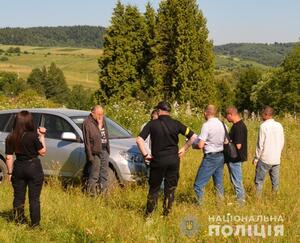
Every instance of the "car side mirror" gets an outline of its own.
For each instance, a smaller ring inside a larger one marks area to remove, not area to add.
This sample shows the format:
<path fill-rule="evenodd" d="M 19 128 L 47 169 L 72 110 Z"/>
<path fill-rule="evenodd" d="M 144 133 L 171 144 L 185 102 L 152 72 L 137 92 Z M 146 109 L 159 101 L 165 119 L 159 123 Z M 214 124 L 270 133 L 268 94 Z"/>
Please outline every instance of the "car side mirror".
<path fill-rule="evenodd" d="M 62 140 L 73 141 L 77 142 L 77 138 L 75 134 L 72 132 L 63 132 L 61 136 L 61 138 Z"/>

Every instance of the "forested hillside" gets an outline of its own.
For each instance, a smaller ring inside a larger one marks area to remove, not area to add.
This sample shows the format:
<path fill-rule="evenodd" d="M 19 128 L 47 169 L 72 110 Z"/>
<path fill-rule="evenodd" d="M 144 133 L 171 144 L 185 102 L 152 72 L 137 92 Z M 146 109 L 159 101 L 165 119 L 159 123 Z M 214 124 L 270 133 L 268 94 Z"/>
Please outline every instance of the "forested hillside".
<path fill-rule="evenodd" d="M 103 48 L 105 28 L 100 26 L 60 26 L 56 27 L 43 27 L 21 28 L 0 28 L 0 44 L 15 45 L 40 46 L 62 46 L 86 48 Z M 227 56 L 244 60 L 254 61 L 254 62 L 268 66 L 277 66 L 282 63 L 283 59 L 291 50 L 295 43 L 279 43 L 275 42 L 274 44 L 250 43 L 232 43 L 223 45 L 215 46 L 214 51 L 217 56 Z"/>
<path fill-rule="evenodd" d="M 103 48 L 103 37 L 105 28 L 100 26 L 60 26 L 58 27 L 43 27 L 21 28 L 4 28 L 0 29 L 0 44 L 18 45 L 41 46 L 63 46 L 74 47 L 97 48 Z"/>
<path fill-rule="evenodd" d="M 295 44 L 293 43 L 275 43 L 273 44 L 247 43 L 234 43 L 217 46 L 214 47 L 214 50 L 217 55 L 223 55 L 230 56 L 253 61 L 262 64 L 269 66 L 276 66 L 281 64 L 284 58 L 292 49 Z"/>

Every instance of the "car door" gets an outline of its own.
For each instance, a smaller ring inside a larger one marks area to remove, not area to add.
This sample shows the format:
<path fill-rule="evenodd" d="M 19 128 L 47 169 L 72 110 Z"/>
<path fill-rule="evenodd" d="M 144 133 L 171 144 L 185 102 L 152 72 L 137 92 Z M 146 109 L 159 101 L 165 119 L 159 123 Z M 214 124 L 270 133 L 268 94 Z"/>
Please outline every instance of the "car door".
<path fill-rule="evenodd" d="M 45 141 L 47 150 L 46 154 L 42 159 L 43 168 L 46 175 L 58 175 L 66 177 L 70 177 L 77 176 L 82 170 L 84 166 L 84 146 L 80 139 L 80 138 L 73 126 L 64 118 L 57 115 L 49 114 L 42 114 L 42 119 L 41 125 L 47 129 L 46 132 Z M 75 134 L 78 139 L 75 141 L 70 141 L 62 140 L 61 137 L 64 132 L 71 132 Z"/>

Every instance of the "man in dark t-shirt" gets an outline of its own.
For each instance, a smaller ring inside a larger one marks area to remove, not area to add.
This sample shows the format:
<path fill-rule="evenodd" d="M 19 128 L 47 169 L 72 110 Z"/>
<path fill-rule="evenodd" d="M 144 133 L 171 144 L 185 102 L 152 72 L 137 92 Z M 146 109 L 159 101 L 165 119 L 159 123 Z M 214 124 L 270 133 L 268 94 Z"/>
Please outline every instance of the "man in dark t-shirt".
<path fill-rule="evenodd" d="M 238 202 L 242 204 L 245 203 L 245 192 L 242 180 L 242 162 L 247 161 L 247 128 L 243 121 L 240 117 L 237 108 L 233 106 L 231 106 L 226 109 L 226 119 L 233 124 L 229 134 L 231 142 L 235 144 L 238 152 L 238 158 L 233 161 L 226 161 L 228 167 L 230 178 L 235 190 Z"/>
<path fill-rule="evenodd" d="M 142 154 L 146 160 L 150 161 L 149 191 L 147 199 L 146 216 L 152 213 L 156 206 L 161 183 L 164 179 L 164 192 L 163 215 L 168 215 L 174 200 L 174 195 L 177 185 L 179 177 L 179 165 L 180 159 L 192 144 L 196 136 L 191 130 L 180 122 L 171 118 L 170 115 L 171 107 L 169 103 L 162 101 L 154 108 L 158 109 L 159 118 L 151 121 L 147 123 L 137 138 L 137 144 Z M 179 133 L 189 139 L 183 147 L 179 151 L 178 146 L 179 141 L 178 137 Z M 148 154 L 144 142 L 149 135 L 151 139 L 151 154 Z"/>

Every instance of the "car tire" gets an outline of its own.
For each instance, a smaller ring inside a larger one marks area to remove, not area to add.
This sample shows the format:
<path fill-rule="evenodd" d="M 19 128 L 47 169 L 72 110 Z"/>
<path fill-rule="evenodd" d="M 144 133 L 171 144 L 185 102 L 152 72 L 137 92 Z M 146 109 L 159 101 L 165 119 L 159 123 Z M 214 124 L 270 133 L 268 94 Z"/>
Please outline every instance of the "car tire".
<path fill-rule="evenodd" d="M 108 186 L 109 190 L 115 188 L 119 186 L 119 181 L 115 172 L 111 167 L 109 167 L 108 172 Z"/>
<path fill-rule="evenodd" d="M 4 183 L 7 179 L 7 167 L 3 160 L 0 159 L 0 184 Z"/>

